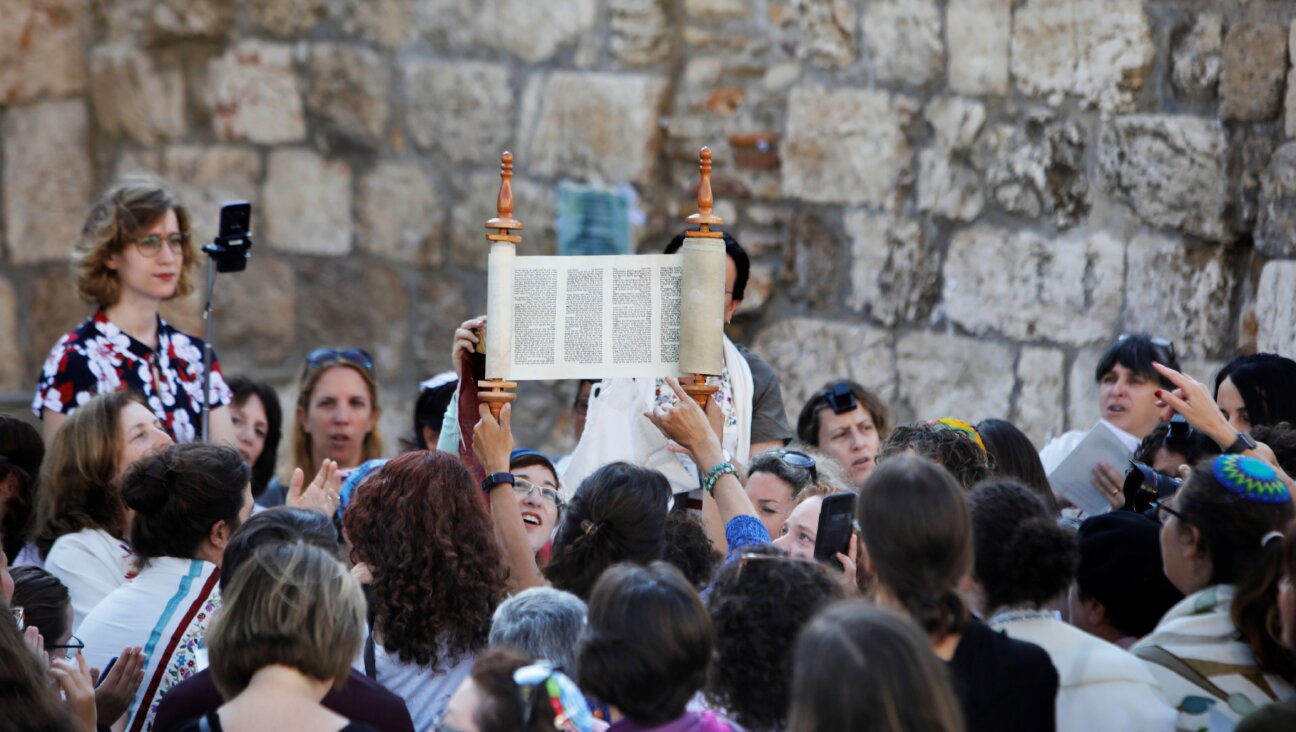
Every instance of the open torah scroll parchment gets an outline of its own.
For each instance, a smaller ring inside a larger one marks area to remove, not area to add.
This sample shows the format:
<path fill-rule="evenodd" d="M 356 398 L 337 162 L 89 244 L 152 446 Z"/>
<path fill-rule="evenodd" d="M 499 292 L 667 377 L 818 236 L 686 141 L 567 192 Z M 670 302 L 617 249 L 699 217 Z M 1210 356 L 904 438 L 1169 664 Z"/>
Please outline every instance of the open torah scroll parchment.
<path fill-rule="evenodd" d="M 512 245 L 494 245 L 489 258 L 487 352 L 486 376 L 491 379 L 536 380 L 677 376 L 688 373 L 720 374 L 723 363 L 723 308 L 725 253 L 720 239 L 689 239 L 678 254 L 559 257 L 516 257 Z"/>

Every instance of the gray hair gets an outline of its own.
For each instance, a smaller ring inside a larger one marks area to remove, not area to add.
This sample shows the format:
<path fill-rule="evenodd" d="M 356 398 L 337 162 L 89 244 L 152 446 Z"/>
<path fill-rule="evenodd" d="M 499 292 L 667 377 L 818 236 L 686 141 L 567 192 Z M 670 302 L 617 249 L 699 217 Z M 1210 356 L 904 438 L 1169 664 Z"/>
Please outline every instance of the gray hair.
<path fill-rule="evenodd" d="M 539 587 L 526 590 L 500 603 L 494 614 L 489 639 L 489 647 L 504 647 L 520 652 L 536 660 L 547 660 L 564 669 L 570 674 L 574 672 L 576 645 L 586 621 L 587 605 L 574 594 L 547 587 Z"/>

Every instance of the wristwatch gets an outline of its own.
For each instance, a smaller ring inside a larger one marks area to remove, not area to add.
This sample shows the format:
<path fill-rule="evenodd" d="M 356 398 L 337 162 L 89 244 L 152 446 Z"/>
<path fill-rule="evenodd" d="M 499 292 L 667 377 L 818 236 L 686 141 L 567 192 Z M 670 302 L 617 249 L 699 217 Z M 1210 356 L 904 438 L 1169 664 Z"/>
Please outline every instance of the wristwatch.
<path fill-rule="evenodd" d="M 482 489 L 488 496 L 494 487 L 506 483 L 510 485 L 515 485 L 515 479 L 514 475 L 508 472 L 498 472 L 487 475 L 482 481 Z"/>
<path fill-rule="evenodd" d="M 1257 443 L 1247 432 L 1239 432 L 1234 442 L 1224 450 L 1226 454 L 1240 454 L 1257 447 Z"/>

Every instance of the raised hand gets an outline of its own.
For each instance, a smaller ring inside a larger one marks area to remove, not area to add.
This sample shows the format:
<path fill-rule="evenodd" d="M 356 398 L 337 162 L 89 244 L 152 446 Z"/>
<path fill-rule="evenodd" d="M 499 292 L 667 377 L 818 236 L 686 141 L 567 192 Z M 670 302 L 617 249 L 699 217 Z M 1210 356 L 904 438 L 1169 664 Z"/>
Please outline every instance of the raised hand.
<path fill-rule="evenodd" d="M 467 359 L 474 353 L 477 346 L 480 342 L 487 317 L 483 315 L 463 322 L 455 332 L 454 337 L 454 344 L 452 350 L 452 363 L 458 366 L 462 359 Z"/>
<path fill-rule="evenodd" d="M 1236 438 L 1236 433 L 1226 420 L 1206 385 L 1187 375 L 1155 362 L 1153 368 L 1176 386 L 1175 390 L 1157 390 L 1156 396 L 1185 418 L 1194 429 L 1205 434 L 1225 448 L 1229 447 Z"/>
<path fill-rule="evenodd" d="M 78 652 L 74 660 L 56 658 L 50 666 L 49 673 L 63 693 L 67 703 L 83 730 L 87 732 L 95 732 L 97 719 L 94 680 L 84 657 Z"/>
<path fill-rule="evenodd" d="M 722 452 L 720 440 L 707 415 L 682 388 L 676 378 L 668 377 L 665 382 L 674 392 L 677 398 L 676 403 L 656 407 L 643 413 L 665 436 L 687 450 L 700 467 L 705 461 L 703 452 L 708 459 Z"/>
<path fill-rule="evenodd" d="M 340 471 L 336 461 L 325 459 L 321 464 L 321 468 L 311 483 L 303 488 L 304 474 L 300 468 L 295 469 L 292 476 L 286 501 L 288 505 L 299 508 L 305 508 L 318 511 L 327 516 L 332 516 L 337 509 L 341 483 Z"/>
<path fill-rule="evenodd" d="M 145 659 L 141 647 L 128 647 L 123 649 L 103 680 L 94 690 L 94 699 L 98 718 L 107 724 L 111 724 L 123 716 L 143 679 Z"/>
<path fill-rule="evenodd" d="M 509 472 L 510 458 L 515 442 L 511 430 L 511 404 L 505 404 L 502 409 L 499 422 L 495 420 L 487 404 L 479 404 L 480 418 L 473 431 L 473 447 L 474 455 L 487 473 Z"/>

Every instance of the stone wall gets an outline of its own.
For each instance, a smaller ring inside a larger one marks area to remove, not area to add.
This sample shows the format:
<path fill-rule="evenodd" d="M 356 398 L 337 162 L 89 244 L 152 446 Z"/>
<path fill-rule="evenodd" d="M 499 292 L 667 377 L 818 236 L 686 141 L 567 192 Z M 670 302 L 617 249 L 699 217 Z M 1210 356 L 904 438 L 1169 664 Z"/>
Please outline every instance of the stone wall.
<path fill-rule="evenodd" d="M 752 282 L 732 334 L 753 344 L 779 370 L 790 409 L 829 377 L 850 375 L 882 393 L 902 416 L 1011 417 L 1037 440 L 1096 418 L 1091 370 L 1098 349 L 1115 334 L 1139 328 L 1172 338 L 1200 379 L 1240 350 L 1296 351 L 1296 142 L 1296 76 L 1289 84 L 1296 4 L 1282 0 L 10 0 L 0 0 L 3 249 L 0 282 L 0 393 L 28 395 L 49 345 L 89 311 L 73 295 L 65 261 L 89 201 L 119 173 L 151 170 L 177 185 L 195 209 L 200 233 L 210 233 L 220 201 L 246 197 L 255 204 L 258 249 L 247 272 L 219 279 L 217 344 L 227 372 L 251 372 L 282 386 L 287 405 L 301 355 L 319 344 L 363 345 L 377 357 L 389 436 L 404 430 L 417 381 L 447 366 L 451 327 L 484 307 L 485 219 L 493 214 L 499 152 L 507 147 L 517 154 L 517 215 L 527 226 L 522 253 L 553 253 L 557 181 L 633 184 L 647 223 L 634 233 L 640 251 L 657 251 L 692 209 L 698 147 L 715 149 L 718 211 L 754 256 Z M 567 385 L 526 384 L 519 404 L 521 441 L 556 451 L 567 447 Z M 197 296 L 166 308 L 180 326 L 200 333 Z"/>

